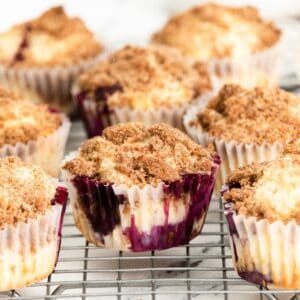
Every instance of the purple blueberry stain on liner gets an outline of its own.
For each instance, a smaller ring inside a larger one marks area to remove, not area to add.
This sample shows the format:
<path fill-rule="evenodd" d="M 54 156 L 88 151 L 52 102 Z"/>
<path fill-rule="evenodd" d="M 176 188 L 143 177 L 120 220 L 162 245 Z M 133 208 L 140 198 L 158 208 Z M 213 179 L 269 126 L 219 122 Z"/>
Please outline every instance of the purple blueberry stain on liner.
<path fill-rule="evenodd" d="M 86 176 L 77 176 L 72 180 L 80 196 L 79 199 L 80 205 L 84 211 L 88 220 L 89 220 L 94 231 L 99 233 L 101 235 L 106 235 L 112 232 L 115 227 L 120 224 L 120 218 L 119 205 L 125 202 L 124 195 L 116 195 L 113 190 L 112 185 L 107 183 L 102 183 L 96 180 L 97 179 L 92 179 Z"/>
<path fill-rule="evenodd" d="M 111 95 L 117 92 L 123 92 L 123 87 L 118 83 L 108 86 L 102 86 L 97 88 L 94 92 L 94 97 L 96 105 L 96 110 L 93 117 L 88 110 L 87 112 L 85 106 L 85 102 L 91 100 L 88 100 L 88 91 L 83 91 L 79 93 L 75 96 L 75 99 L 79 108 L 81 115 L 85 125 L 85 127 L 89 137 L 100 135 L 105 128 L 111 124 L 110 116 L 112 112 L 109 108 L 107 104 L 107 98 Z"/>
<path fill-rule="evenodd" d="M 144 232 L 140 232 L 136 225 L 135 217 L 131 214 L 131 226 L 123 230 L 123 234 L 127 237 L 131 245 L 130 250 L 135 251 L 145 251 L 159 249 L 165 249 L 186 243 L 200 232 L 193 232 L 193 227 L 196 221 L 199 221 L 207 212 L 214 186 L 218 166 L 214 166 L 210 175 L 206 174 L 189 174 L 182 176 L 182 180 L 170 183 L 165 183 L 163 190 L 165 194 L 164 200 L 164 205 L 165 221 L 163 225 L 152 227 L 149 233 Z M 116 195 L 113 190 L 112 184 L 102 183 L 95 179 L 84 176 L 77 176 L 73 179 L 73 183 L 77 190 L 79 195 L 79 203 L 89 220 L 94 231 L 103 236 L 111 233 L 117 225 L 121 224 L 119 209 L 119 205 L 129 200 L 122 195 Z M 183 193 L 190 193 L 191 197 L 190 206 L 187 210 L 187 214 L 183 220 L 176 224 L 169 224 L 168 220 L 169 210 L 169 203 L 167 199 L 170 194 L 179 200 Z"/>
<path fill-rule="evenodd" d="M 232 202 L 224 202 L 224 210 L 227 221 L 230 236 L 229 237 L 232 241 L 232 245 L 233 249 L 234 259 L 236 263 L 238 262 L 238 258 L 237 249 L 235 243 L 234 237 L 235 235 L 238 239 L 239 237 L 239 233 L 238 233 L 234 219 L 235 214 L 236 216 L 236 211 L 234 210 L 234 206 Z M 238 275 L 245 280 L 246 280 L 252 283 L 262 286 L 267 287 L 268 284 L 272 284 L 273 282 L 271 278 L 271 273 L 267 276 L 259 272 L 254 268 L 254 270 L 250 271 L 245 271 L 237 270 Z M 233 188 L 240 188 L 240 185 L 233 184 L 233 185 L 228 186 L 226 185 L 222 187 L 221 194 L 223 196 L 225 192 Z M 254 230 L 254 235 L 256 232 L 256 230 Z"/>
<path fill-rule="evenodd" d="M 238 275 L 245 280 L 264 287 L 267 287 L 268 285 L 273 283 L 271 276 L 266 276 L 256 270 L 252 271 L 238 271 Z"/>
<path fill-rule="evenodd" d="M 56 192 L 54 198 L 51 202 L 51 205 L 56 205 L 58 204 L 62 206 L 62 208 L 59 221 L 58 229 L 57 233 L 58 237 L 57 246 L 57 255 L 55 265 L 57 264 L 58 259 L 61 245 L 62 237 L 62 231 L 63 223 L 66 207 L 67 202 L 68 198 L 68 192 L 66 188 L 61 186 L 56 188 Z"/>

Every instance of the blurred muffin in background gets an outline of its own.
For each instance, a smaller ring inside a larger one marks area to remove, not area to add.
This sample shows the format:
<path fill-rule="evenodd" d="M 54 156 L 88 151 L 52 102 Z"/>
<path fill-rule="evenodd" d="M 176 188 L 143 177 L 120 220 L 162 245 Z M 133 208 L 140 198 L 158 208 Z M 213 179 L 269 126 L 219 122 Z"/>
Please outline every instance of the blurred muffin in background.
<path fill-rule="evenodd" d="M 239 167 L 244 166 L 253 162 L 261 162 L 276 159 L 281 153 L 284 146 L 300 138 L 300 97 L 277 88 L 259 88 L 246 89 L 236 85 L 225 85 L 216 96 L 211 95 L 201 101 L 196 105 L 190 107 L 184 117 L 184 124 L 189 135 L 196 141 L 204 146 L 213 143 L 222 160 L 219 183 L 224 184 L 230 172 Z"/>
<path fill-rule="evenodd" d="M 99 57 L 103 50 L 103 46 L 98 42 L 92 32 L 88 30 L 82 20 L 76 17 L 71 17 L 67 16 L 63 8 L 59 6 L 50 9 L 37 18 L 14 26 L 9 30 L 0 34 L 0 83 L 16 92 L 21 96 L 25 96 L 34 100 L 48 102 L 51 106 L 68 113 L 72 112 L 73 108 L 73 103 L 70 96 L 70 88 L 75 76 L 85 69 L 93 64 Z"/>
<path fill-rule="evenodd" d="M 64 114 L 51 109 L 45 104 L 35 104 L 30 101 L 17 97 L 10 92 L 0 88 L 0 158 L 10 156 L 17 156 L 26 162 L 33 163 L 40 166 L 42 169 L 53 177 L 58 177 L 62 158 L 67 140 L 70 127 L 70 122 Z"/>
<path fill-rule="evenodd" d="M 45 278 L 52 273 L 56 264 L 60 248 L 61 240 L 61 234 L 64 214 L 68 196 L 67 190 L 55 179 L 46 174 L 37 166 L 26 164 L 16 157 L 0 158 L 0 245 L 0 291 L 6 291 L 13 289 L 22 288 L 37 282 Z"/>
<path fill-rule="evenodd" d="M 127 46 L 110 55 L 107 59 L 100 62 L 94 67 L 82 74 L 75 83 L 73 91 L 74 96 L 86 126 L 89 136 L 99 135 L 105 127 L 123 122 L 137 121 L 149 124 L 164 122 L 176 127 L 182 129 L 182 116 L 187 106 L 203 93 L 212 90 L 213 86 L 212 82 L 205 66 L 200 63 L 194 64 L 184 57 L 178 50 L 169 47 L 161 46 L 144 48 L 135 46 Z"/>
<path fill-rule="evenodd" d="M 281 32 L 272 22 L 266 21 L 260 16 L 256 8 L 248 6 L 242 7 L 232 7 L 211 3 L 198 6 L 171 18 L 162 29 L 153 35 L 152 42 L 166 45 L 178 48 L 186 55 L 196 60 L 208 63 L 210 72 L 215 75 L 220 79 L 221 83 L 238 83 L 246 87 L 273 85 L 278 84 L 279 44 Z"/>

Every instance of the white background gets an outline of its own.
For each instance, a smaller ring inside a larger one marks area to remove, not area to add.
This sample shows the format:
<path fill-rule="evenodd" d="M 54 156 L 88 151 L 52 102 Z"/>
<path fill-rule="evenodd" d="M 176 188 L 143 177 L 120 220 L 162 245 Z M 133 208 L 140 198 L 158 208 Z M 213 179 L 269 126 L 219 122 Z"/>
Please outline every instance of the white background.
<path fill-rule="evenodd" d="M 53 5 L 63 5 L 70 14 L 78 15 L 84 19 L 88 24 L 90 28 L 99 34 L 109 47 L 115 47 L 125 43 L 143 43 L 152 32 L 163 24 L 168 17 L 173 14 L 192 5 L 204 1 L 188 0 L 84 0 L 66 0 L 62 1 L 48 0 L 39 1 L 35 0 L 0 0 L 0 31 L 5 30 L 15 23 L 37 16 L 44 10 Z M 280 19 L 284 16 L 300 15 L 300 0 L 287 0 L 283 1 L 279 0 L 236 0 L 226 1 L 214 1 L 229 4 L 250 4 L 258 6 L 266 17 Z"/>

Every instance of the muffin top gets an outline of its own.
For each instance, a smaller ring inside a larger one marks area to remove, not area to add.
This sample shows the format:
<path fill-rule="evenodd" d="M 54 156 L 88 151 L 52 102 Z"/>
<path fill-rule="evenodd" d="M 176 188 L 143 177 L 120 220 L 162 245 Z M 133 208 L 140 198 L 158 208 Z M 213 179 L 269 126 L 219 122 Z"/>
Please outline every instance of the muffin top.
<path fill-rule="evenodd" d="M 26 164 L 16 157 L 8 157 L 0 159 L 0 229 L 9 224 L 15 224 L 19 222 L 26 222 L 29 218 L 34 218 L 45 213 L 51 206 L 51 201 L 54 199 L 56 188 L 51 178 L 38 167 Z"/>
<path fill-rule="evenodd" d="M 285 223 L 294 220 L 300 225 L 300 147 L 290 147 L 282 157 L 276 160 L 259 164 L 257 163 L 238 169 L 231 174 L 228 180 L 229 191 L 225 192 L 223 196 L 225 201 L 233 203 L 234 208 L 238 214 L 243 214 L 247 216 L 253 216 L 259 219 L 268 219 L 271 223 L 279 220 Z"/>
<path fill-rule="evenodd" d="M 94 57 L 102 51 L 102 47 L 92 34 L 86 27 L 82 20 L 76 17 L 70 17 L 66 15 L 62 7 L 58 6 L 50 9 L 37 18 L 17 25 L 13 27 L 8 31 L 0 34 L 0 63 L 7 66 L 14 67 L 43 67 L 64 66 L 79 62 L 82 60 Z"/>
<path fill-rule="evenodd" d="M 184 58 L 178 50 L 162 46 L 144 48 L 132 46 L 127 46 L 114 53 L 95 67 L 81 75 L 77 83 L 81 91 L 87 92 L 88 96 L 96 101 L 105 101 L 109 107 L 122 107 L 148 109 L 155 108 L 186 104 L 202 93 L 212 88 L 209 76 L 205 66 L 200 63 L 193 65 Z"/>
<path fill-rule="evenodd" d="M 279 89 L 265 89 L 261 88 L 245 89 L 237 85 L 225 85 L 220 91 L 218 95 L 211 99 L 207 107 L 198 113 L 197 118 L 191 122 L 191 126 L 196 126 L 210 135 L 228 141 L 234 140 L 243 143 L 249 143 L 262 144 L 267 143 L 271 144 L 276 142 L 283 143 L 287 143 L 300 137 L 300 98 L 292 94 Z"/>
<path fill-rule="evenodd" d="M 47 136 L 53 133 L 62 123 L 62 115 L 57 113 L 51 112 L 47 106 L 43 104 L 34 104 L 31 102 L 17 97 L 13 94 L 5 90 L 0 88 L 0 148 L 5 144 L 15 145 L 19 142 L 26 143 L 32 140 L 36 140 L 37 138 Z"/>
<path fill-rule="evenodd" d="M 146 127 L 140 123 L 128 123 L 113 126 L 108 128 L 103 131 L 103 136 L 95 137 L 83 143 L 80 148 L 77 157 L 65 163 L 64 168 L 74 175 L 88 176 L 93 177 L 103 182 L 131 185 L 139 185 L 141 188 L 147 184 L 156 185 L 161 182 L 172 182 L 180 179 L 181 175 L 195 173 L 210 173 L 214 162 L 216 155 L 210 148 L 204 149 L 189 138 L 184 133 L 165 124 L 158 124 Z"/>
<path fill-rule="evenodd" d="M 212 58 L 218 58 L 231 57 L 238 58 L 261 51 L 272 46 L 279 40 L 281 33 L 279 29 L 277 29 L 273 23 L 263 20 L 256 9 L 248 6 L 244 7 L 230 7 L 212 3 L 208 3 L 193 8 L 179 15 L 172 17 L 162 29 L 153 36 L 153 42 L 167 45 L 181 49 L 184 54 L 198 60 L 205 61 Z"/>

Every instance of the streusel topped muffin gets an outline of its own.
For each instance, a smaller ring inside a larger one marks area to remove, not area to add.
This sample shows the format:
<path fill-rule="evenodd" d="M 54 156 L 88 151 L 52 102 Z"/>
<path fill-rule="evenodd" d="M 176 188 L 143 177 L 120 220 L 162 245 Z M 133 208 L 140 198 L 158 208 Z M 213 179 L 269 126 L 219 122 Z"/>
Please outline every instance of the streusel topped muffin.
<path fill-rule="evenodd" d="M 0 158 L 0 268 L 0 291 L 6 291 L 12 289 L 22 288 L 37 282 L 47 277 L 54 269 L 60 249 L 60 243 L 63 220 L 68 194 L 66 188 L 59 184 L 58 181 L 46 174 L 37 166 L 25 163 L 16 157 L 7 157 L 5 158 Z"/>
<path fill-rule="evenodd" d="M 139 123 L 130 123 L 112 126 L 104 130 L 103 136 L 95 137 L 83 143 L 76 158 L 66 163 L 64 167 L 72 174 L 90 176 L 96 179 L 104 182 L 120 184 L 125 184 L 129 187 L 133 185 L 139 185 L 141 188 L 147 184 L 156 185 L 161 182 L 170 182 L 179 180 L 182 175 L 190 173 L 210 172 L 214 162 L 215 152 L 210 149 L 203 148 L 191 140 L 183 133 L 164 124 L 159 124 L 147 127 Z"/>
<path fill-rule="evenodd" d="M 195 68 L 182 57 L 178 51 L 165 47 L 156 47 L 144 48 L 132 46 L 127 46 L 112 54 L 107 60 L 100 62 L 97 66 L 81 75 L 77 83 L 81 91 L 96 101 L 106 101 L 109 108 L 120 108 L 124 107 L 146 109 L 154 109 L 164 107 L 171 107 L 185 104 L 191 101 L 200 94 L 211 89 L 211 82 L 205 67 L 198 64 Z"/>
<path fill-rule="evenodd" d="M 224 207 L 229 229 L 233 258 L 236 270 L 241 277 L 253 283 L 268 287 L 292 289 L 298 289 L 300 285 L 300 274 L 299 261 L 300 257 L 299 246 L 300 218 L 300 153 L 299 142 L 294 142 L 285 149 L 283 156 L 272 161 L 252 164 L 234 171 L 229 177 L 223 193 Z"/>
<path fill-rule="evenodd" d="M 70 127 L 70 122 L 64 114 L 50 108 L 44 104 L 35 104 L 28 100 L 21 98 L 10 92 L 0 88 L 0 157 L 13 156 L 18 156 L 24 161 L 38 165 L 51 176 L 56 177 L 59 173 L 61 160 L 63 155 Z"/>
<path fill-rule="evenodd" d="M 202 61 L 206 61 L 212 58 L 216 58 L 233 57 L 238 58 L 264 50 L 274 45 L 278 40 L 281 34 L 279 29 L 277 29 L 273 23 L 263 20 L 256 9 L 253 7 L 231 7 L 213 3 L 209 3 L 204 5 L 200 5 L 170 19 L 162 30 L 153 35 L 153 41 L 159 43 L 175 47 L 181 49 L 184 54 Z"/>
<path fill-rule="evenodd" d="M 0 177 L 0 229 L 9 224 L 15 225 L 19 222 L 27 222 L 30 218 L 35 218 L 39 215 L 44 214 L 47 210 L 51 208 L 52 202 L 55 196 L 56 191 L 56 187 L 53 183 L 51 178 L 38 167 L 27 165 L 18 158 L 16 157 L 8 157 L 4 159 L 0 159 L 0 174 L 5 175 Z"/>
<path fill-rule="evenodd" d="M 300 157 L 299 152 L 286 154 L 279 159 L 273 161 L 253 164 L 237 170 L 230 175 L 227 183 L 230 190 L 224 194 L 224 201 L 233 203 L 234 208 L 238 214 L 243 214 L 247 216 L 253 216 L 259 219 L 267 219 L 271 223 L 279 220 L 285 223 L 295 220 L 300 226 L 300 199 L 299 195 L 300 179 Z"/>
<path fill-rule="evenodd" d="M 63 118 L 61 114 L 53 112 L 45 105 L 41 104 L 40 105 L 34 104 L 27 100 L 22 99 L 3 89 L 0 89 L 0 147 L 6 144 L 15 145 L 18 143 L 25 143 L 50 135 L 56 131 L 63 123 Z"/>
<path fill-rule="evenodd" d="M 0 63 L 3 65 L 23 68 L 26 67 L 43 67 L 64 66 L 74 64 L 86 59 L 94 57 L 102 51 L 102 46 L 79 18 L 67 16 L 62 7 L 58 6 L 50 9 L 37 18 L 17 25 L 13 27 L 8 31 L 0 34 Z"/>
<path fill-rule="evenodd" d="M 277 142 L 285 144 L 300 137 L 300 100 L 298 96 L 292 94 L 279 89 L 264 89 L 260 88 L 246 89 L 236 85 L 226 85 L 220 90 L 219 94 L 210 101 L 206 109 L 198 113 L 197 118 L 192 125 L 196 126 L 211 136 L 228 141 L 235 141 L 243 143 L 249 143 L 262 144 L 267 143 L 272 144 Z"/>
<path fill-rule="evenodd" d="M 149 126 L 133 122 L 113 126 L 104 130 L 102 136 L 95 137 L 83 143 L 77 152 L 72 153 L 66 158 L 63 168 L 63 176 L 70 190 L 70 199 L 74 214 L 75 223 L 87 239 L 98 246 L 128 251 L 144 251 L 164 249 L 184 244 L 200 233 L 204 222 L 210 201 L 220 161 L 216 153 L 211 148 L 204 148 L 196 144 L 180 131 L 165 124 L 157 124 Z"/>

